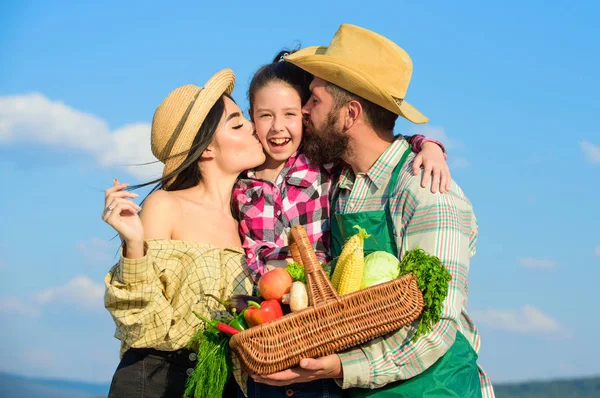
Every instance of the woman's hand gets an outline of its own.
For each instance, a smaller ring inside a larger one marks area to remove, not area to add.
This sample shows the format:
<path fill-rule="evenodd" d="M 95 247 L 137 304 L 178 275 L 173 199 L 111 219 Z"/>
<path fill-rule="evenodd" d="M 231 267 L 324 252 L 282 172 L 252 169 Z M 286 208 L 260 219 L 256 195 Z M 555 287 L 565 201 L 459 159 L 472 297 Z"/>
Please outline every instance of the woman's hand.
<path fill-rule="evenodd" d="M 105 204 L 102 219 L 116 230 L 129 249 L 137 252 L 139 248 L 143 253 L 144 229 L 138 213 L 142 208 L 129 199 L 137 197 L 137 194 L 124 190 L 129 184 L 125 183 L 121 183 L 115 178 L 113 186 L 105 191 Z"/>
<path fill-rule="evenodd" d="M 451 175 L 443 152 L 438 144 L 431 142 L 423 142 L 422 149 L 417 155 L 413 163 L 413 171 L 414 175 L 418 175 L 422 166 L 424 170 L 422 178 L 421 185 L 424 189 L 428 185 L 430 176 L 433 175 L 431 186 L 431 192 L 436 193 L 439 187 L 440 194 L 446 192 L 450 189 Z"/>

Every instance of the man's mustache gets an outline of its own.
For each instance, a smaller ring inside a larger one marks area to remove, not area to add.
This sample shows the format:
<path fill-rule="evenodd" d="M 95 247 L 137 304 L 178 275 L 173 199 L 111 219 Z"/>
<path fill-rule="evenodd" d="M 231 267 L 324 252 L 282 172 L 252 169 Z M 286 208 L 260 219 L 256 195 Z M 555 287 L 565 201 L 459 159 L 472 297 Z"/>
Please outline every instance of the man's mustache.
<path fill-rule="evenodd" d="M 312 122 L 307 117 L 303 117 L 302 121 L 305 128 L 310 128 L 308 129 L 314 130 L 314 126 Z"/>

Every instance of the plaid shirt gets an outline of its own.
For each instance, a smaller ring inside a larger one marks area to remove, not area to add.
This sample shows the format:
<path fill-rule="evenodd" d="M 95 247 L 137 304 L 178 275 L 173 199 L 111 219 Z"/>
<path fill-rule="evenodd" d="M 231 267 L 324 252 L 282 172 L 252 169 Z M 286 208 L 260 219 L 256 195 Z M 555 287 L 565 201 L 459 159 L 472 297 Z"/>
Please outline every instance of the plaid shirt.
<path fill-rule="evenodd" d="M 309 161 L 303 153 L 297 152 L 287 160 L 275 183 L 257 178 L 254 171 L 248 171 L 238 180 L 233 192 L 233 206 L 238 215 L 240 232 L 243 237 L 243 247 L 246 252 L 248 264 L 255 278 L 264 273 L 266 263 L 271 260 L 280 260 L 291 257 L 287 239 L 291 226 L 302 225 L 306 228 L 308 236 L 320 261 L 326 263 L 329 259 L 328 253 L 329 243 L 329 208 L 328 195 L 331 179 L 328 170 Z"/>
<path fill-rule="evenodd" d="M 342 387 L 378 388 L 395 381 L 408 379 L 422 373 L 447 352 L 454 342 L 457 330 L 463 333 L 475 351 L 479 353 L 480 339 L 477 329 L 465 310 L 468 293 L 468 275 L 470 259 L 474 254 L 478 233 L 478 225 L 470 203 L 460 188 L 453 181 L 450 192 L 443 194 L 432 194 L 428 188 L 420 188 L 420 176 L 414 176 L 412 170 L 413 154 L 409 155 L 408 161 L 401 172 L 392 197 L 387 196 L 388 185 L 392 172 L 407 147 L 407 141 L 397 138 L 368 171 L 355 176 L 351 168 L 344 169 L 334 189 L 339 191 L 336 212 L 352 213 L 384 209 L 385 202 L 389 199 L 396 232 L 396 241 L 400 257 L 417 246 L 440 258 L 452 274 L 448 296 L 445 300 L 441 319 L 428 334 L 421 337 L 415 342 L 411 342 L 410 326 L 356 348 L 340 354 L 344 376 Z M 479 368 L 483 397 L 494 397 L 494 392 L 489 378 L 483 369 Z"/>
<path fill-rule="evenodd" d="M 172 351 L 184 348 L 202 323 L 191 311 L 195 311 L 213 319 L 217 315 L 223 315 L 220 304 L 204 295 L 209 293 L 224 300 L 234 294 L 249 294 L 252 290 L 252 281 L 245 265 L 244 251 L 240 248 L 217 248 L 208 244 L 174 240 L 150 239 L 145 241 L 145 256 L 138 259 L 132 259 L 121 256 L 119 262 L 105 275 L 105 306 L 112 316 L 116 325 L 115 337 L 121 341 L 121 355 L 131 347 L 138 348 L 153 348 L 166 351 Z"/>
<path fill-rule="evenodd" d="M 287 238 L 291 227 L 295 225 L 302 225 L 306 228 L 308 237 L 320 261 L 325 262 L 329 261 L 329 193 L 331 186 L 331 165 L 321 166 L 315 164 L 299 151 L 290 157 L 274 183 L 258 178 L 252 169 L 241 176 L 233 190 L 233 207 L 239 221 L 240 234 L 244 237 L 243 246 L 247 256 L 247 261 L 255 279 L 264 273 L 266 263 L 271 260 L 281 260 L 290 257 Z M 413 151 L 419 152 L 425 142 L 434 142 L 444 150 L 444 146 L 439 142 L 421 135 L 406 137 L 412 145 Z"/>

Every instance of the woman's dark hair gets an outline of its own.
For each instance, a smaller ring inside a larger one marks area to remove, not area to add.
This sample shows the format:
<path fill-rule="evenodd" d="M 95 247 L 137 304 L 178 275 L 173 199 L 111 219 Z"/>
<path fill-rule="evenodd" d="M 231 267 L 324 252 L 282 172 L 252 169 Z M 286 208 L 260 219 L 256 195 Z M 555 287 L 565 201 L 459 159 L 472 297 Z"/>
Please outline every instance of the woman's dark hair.
<path fill-rule="evenodd" d="M 262 66 L 254 75 L 250 83 L 248 94 L 248 98 L 250 106 L 249 114 L 252 119 L 252 106 L 257 92 L 271 82 L 282 82 L 289 85 L 296 90 L 301 99 L 301 104 L 304 105 L 308 100 L 310 96 L 309 86 L 312 79 L 312 75 L 289 62 L 285 61 L 285 56 L 295 52 L 298 50 L 282 50 L 274 57 L 273 62 Z"/>
<path fill-rule="evenodd" d="M 216 130 L 225 110 L 225 103 L 224 96 L 235 102 L 228 94 L 224 94 L 216 102 L 210 110 L 199 129 L 195 137 L 191 147 L 187 152 L 187 156 L 181 165 L 169 174 L 160 178 L 141 184 L 132 186 L 128 189 L 133 190 L 155 184 L 150 193 L 162 189 L 168 191 L 174 191 L 186 189 L 197 185 L 202 179 L 198 162 L 202 154 L 214 138 Z M 170 184 L 167 183 L 174 177 L 176 179 Z M 177 156 L 177 153 L 172 156 Z"/>

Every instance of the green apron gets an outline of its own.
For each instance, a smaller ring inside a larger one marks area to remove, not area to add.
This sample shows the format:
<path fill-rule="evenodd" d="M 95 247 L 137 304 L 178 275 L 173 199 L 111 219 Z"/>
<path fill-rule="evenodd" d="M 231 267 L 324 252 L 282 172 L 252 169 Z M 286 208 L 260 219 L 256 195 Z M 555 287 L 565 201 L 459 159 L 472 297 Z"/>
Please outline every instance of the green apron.
<path fill-rule="evenodd" d="M 355 388 L 347 391 L 351 397 L 441 397 L 451 397 L 460 398 L 481 397 L 481 389 L 477 364 L 477 355 L 462 333 L 457 332 L 455 342 L 448 352 L 438 360 L 435 364 L 419 375 L 404 381 L 394 382 L 376 390 Z M 407 149 L 398 164 L 394 169 L 388 187 L 388 199 L 383 210 L 344 214 L 336 213 L 337 194 L 333 197 L 332 202 L 331 232 L 332 238 L 331 249 L 333 258 L 338 257 L 345 241 L 358 231 L 352 227 L 358 224 L 376 239 L 366 239 L 364 243 L 365 256 L 373 251 L 382 250 L 398 256 L 393 220 L 389 203 L 389 199 L 392 195 L 400 172 L 403 168 L 411 149 Z"/>

